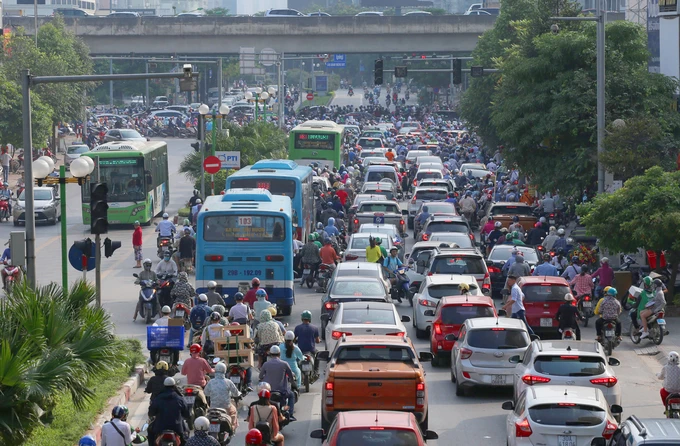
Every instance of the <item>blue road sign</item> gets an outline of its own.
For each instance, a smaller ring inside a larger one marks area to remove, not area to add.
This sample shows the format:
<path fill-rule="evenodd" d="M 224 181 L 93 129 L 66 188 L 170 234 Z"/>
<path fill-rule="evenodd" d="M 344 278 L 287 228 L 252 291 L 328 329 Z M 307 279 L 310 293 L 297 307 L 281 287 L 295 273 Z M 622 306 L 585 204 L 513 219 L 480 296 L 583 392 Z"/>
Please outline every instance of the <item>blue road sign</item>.
<path fill-rule="evenodd" d="M 325 68 L 346 68 L 346 62 L 327 62 L 325 66 L 327 67 Z"/>
<path fill-rule="evenodd" d="M 334 54 L 333 61 L 336 62 L 346 62 L 346 55 L 344 54 Z"/>
<path fill-rule="evenodd" d="M 81 250 L 72 245 L 69 251 L 68 258 L 70 263 L 75 269 L 79 271 L 83 271 L 82 262 L 82 254 L 83 254 Z M 91 255 L 88 260 L 87 271 L 91 271 L 95 269 L 95 245 L 93 242 Z"/>

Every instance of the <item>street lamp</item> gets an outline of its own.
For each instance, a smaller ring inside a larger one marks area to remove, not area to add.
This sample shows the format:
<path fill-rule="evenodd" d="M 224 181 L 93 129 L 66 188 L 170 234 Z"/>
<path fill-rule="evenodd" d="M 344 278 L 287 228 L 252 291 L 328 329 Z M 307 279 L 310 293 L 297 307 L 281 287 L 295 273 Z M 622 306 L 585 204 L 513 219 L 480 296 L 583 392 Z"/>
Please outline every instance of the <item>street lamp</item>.
<path fill-rule="evenodd" d="M 199 135 L 201 147 L 201 151 L 202 161 L 201 165 L 202 167 L 205 160 L 205 117 L 210 111 L 209 106 L 205 104 L 201 104 L 198 108 L 199 116 Z M 201 174 L 201 196 L 205 198 L 205 176 L 203 172 Z"/>
<path fill-rule="evenodd" d="M 93 171 L 95 166 L 93 160 L 88 157 L 79 157 L 72 161 L 70 167 L 72 178 L 67 178 L 64 164 L 60 166 L 58 179 L 52 179 L 46 180 L 50 174 L 54 171 L 54 162 L 50 157 L 42 156 L 33 162 L 33 176 L 40 186 L 46 181 L 50 181 L 50 184 L 59 184 L 60 188 L 61 240 L 62 286 L 63 291 L 67 293 L 68 287 L 68 260 L 67 237 L 66 184 L 70 182 L 76 182 L 82 186 L 86 184 L 85 180 Z"/>
<path fill-rule="evenodd" d="M 255 98 L 255 105 L 254 118 L 256 123 L 258 121 L 258 117 L 259 99 L 263 96 L 260 96 L 267 93 L 263 93 L 262 88 L 258 87 L 256 87 L 254 93 L 249 91 L 245 93 L 245 98 L 249 101 Z"/>

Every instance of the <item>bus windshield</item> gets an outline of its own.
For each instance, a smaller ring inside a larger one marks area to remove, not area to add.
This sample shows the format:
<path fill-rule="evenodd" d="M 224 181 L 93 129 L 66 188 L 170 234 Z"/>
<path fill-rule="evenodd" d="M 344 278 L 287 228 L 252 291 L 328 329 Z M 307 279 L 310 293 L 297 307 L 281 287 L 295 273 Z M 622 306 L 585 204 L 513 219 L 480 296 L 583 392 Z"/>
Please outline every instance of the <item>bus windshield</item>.
<path fill-rule="evenodd" d="M 144 187 L 144 170 L 142 158 L 113 158 L 111 159 L 99 159 L 95 170 L 90 178 L 99 178 L 101 182 L 107 183 L 108 187 L 108 201 L 131 201 L 144 200 L 145 196 Z"/>
<path fill-rule="evenodd" d="M 277 242 L 283 241 L 287 238 L 284 229 L 284 219 L 280 217 L 264 215 L 238 215 L 231 214 L 227 215 L 222 215 L 206 216 L 203 222 L 203 241 L 226 242 L 242 241 L 259 242 L 268 242 L 272 241 Z"/>
<path fill-rule="evenodd" d="M 296 184 L 294 180 L 271 178 L 257 178 L 249 177 L 247 178 L 234 178 L 231 182 L 230 188 L 256 188 L 265 189 L 277 195 L 286 196 L 292 199 L 294 199 L 296 195 Z"/>

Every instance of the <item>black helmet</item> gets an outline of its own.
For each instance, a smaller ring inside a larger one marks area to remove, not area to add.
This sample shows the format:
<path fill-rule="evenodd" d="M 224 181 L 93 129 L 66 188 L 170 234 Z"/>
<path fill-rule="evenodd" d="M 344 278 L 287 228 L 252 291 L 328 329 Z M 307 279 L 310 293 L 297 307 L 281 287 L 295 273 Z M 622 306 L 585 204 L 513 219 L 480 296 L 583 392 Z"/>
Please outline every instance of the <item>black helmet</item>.
<path fill-rule="evenodd" d="M 245 298 L 244 297 L 243 293 L 239 292 L 238 292 L 234 295 L 234 299 L 237 301 L 241 301 Z"/>

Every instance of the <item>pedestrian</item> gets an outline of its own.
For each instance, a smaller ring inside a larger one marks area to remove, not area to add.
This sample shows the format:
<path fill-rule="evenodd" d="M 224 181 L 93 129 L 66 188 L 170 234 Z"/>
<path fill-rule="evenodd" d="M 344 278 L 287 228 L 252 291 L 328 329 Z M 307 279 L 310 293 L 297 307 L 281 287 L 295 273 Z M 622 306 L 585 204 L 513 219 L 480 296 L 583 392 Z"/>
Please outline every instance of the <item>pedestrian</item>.
<path fill-rule="evenodd" d="M 510 275 L 507 277 L 507 282 L 511 292 L 510 297 L 504 305 L 503 308 L 506 312 L 511 309 L 511 317 L 513 318 L 522 320 L 526 326 L 529 334 L 533 335 L 534 333 L 532 329 L 529 325 L 526 319 L 524 303 L 525 295 L 517 284 L 518 277 Z"/>
<path fill-rule="evenodd" d="M 134 221 L 134 229 L 132 237 L 132 243 L 134 251 L 135 258 L 136 264 L 133 268 L 142 268 L 141 262 L 143 258 L 142 251 L 142 247 L 143 235 L 141 226 L 139 221 Z"/>
<path fill-rule="evenodd" d="M 6 145 L 2 150 L 2 155 L 0 156 L 0 160 L 2 164 L 3 170 L 3 181 L 7 184 L 10 170 L 10 165 L 12 157 L 9 153 L 8 147 Z"/>

